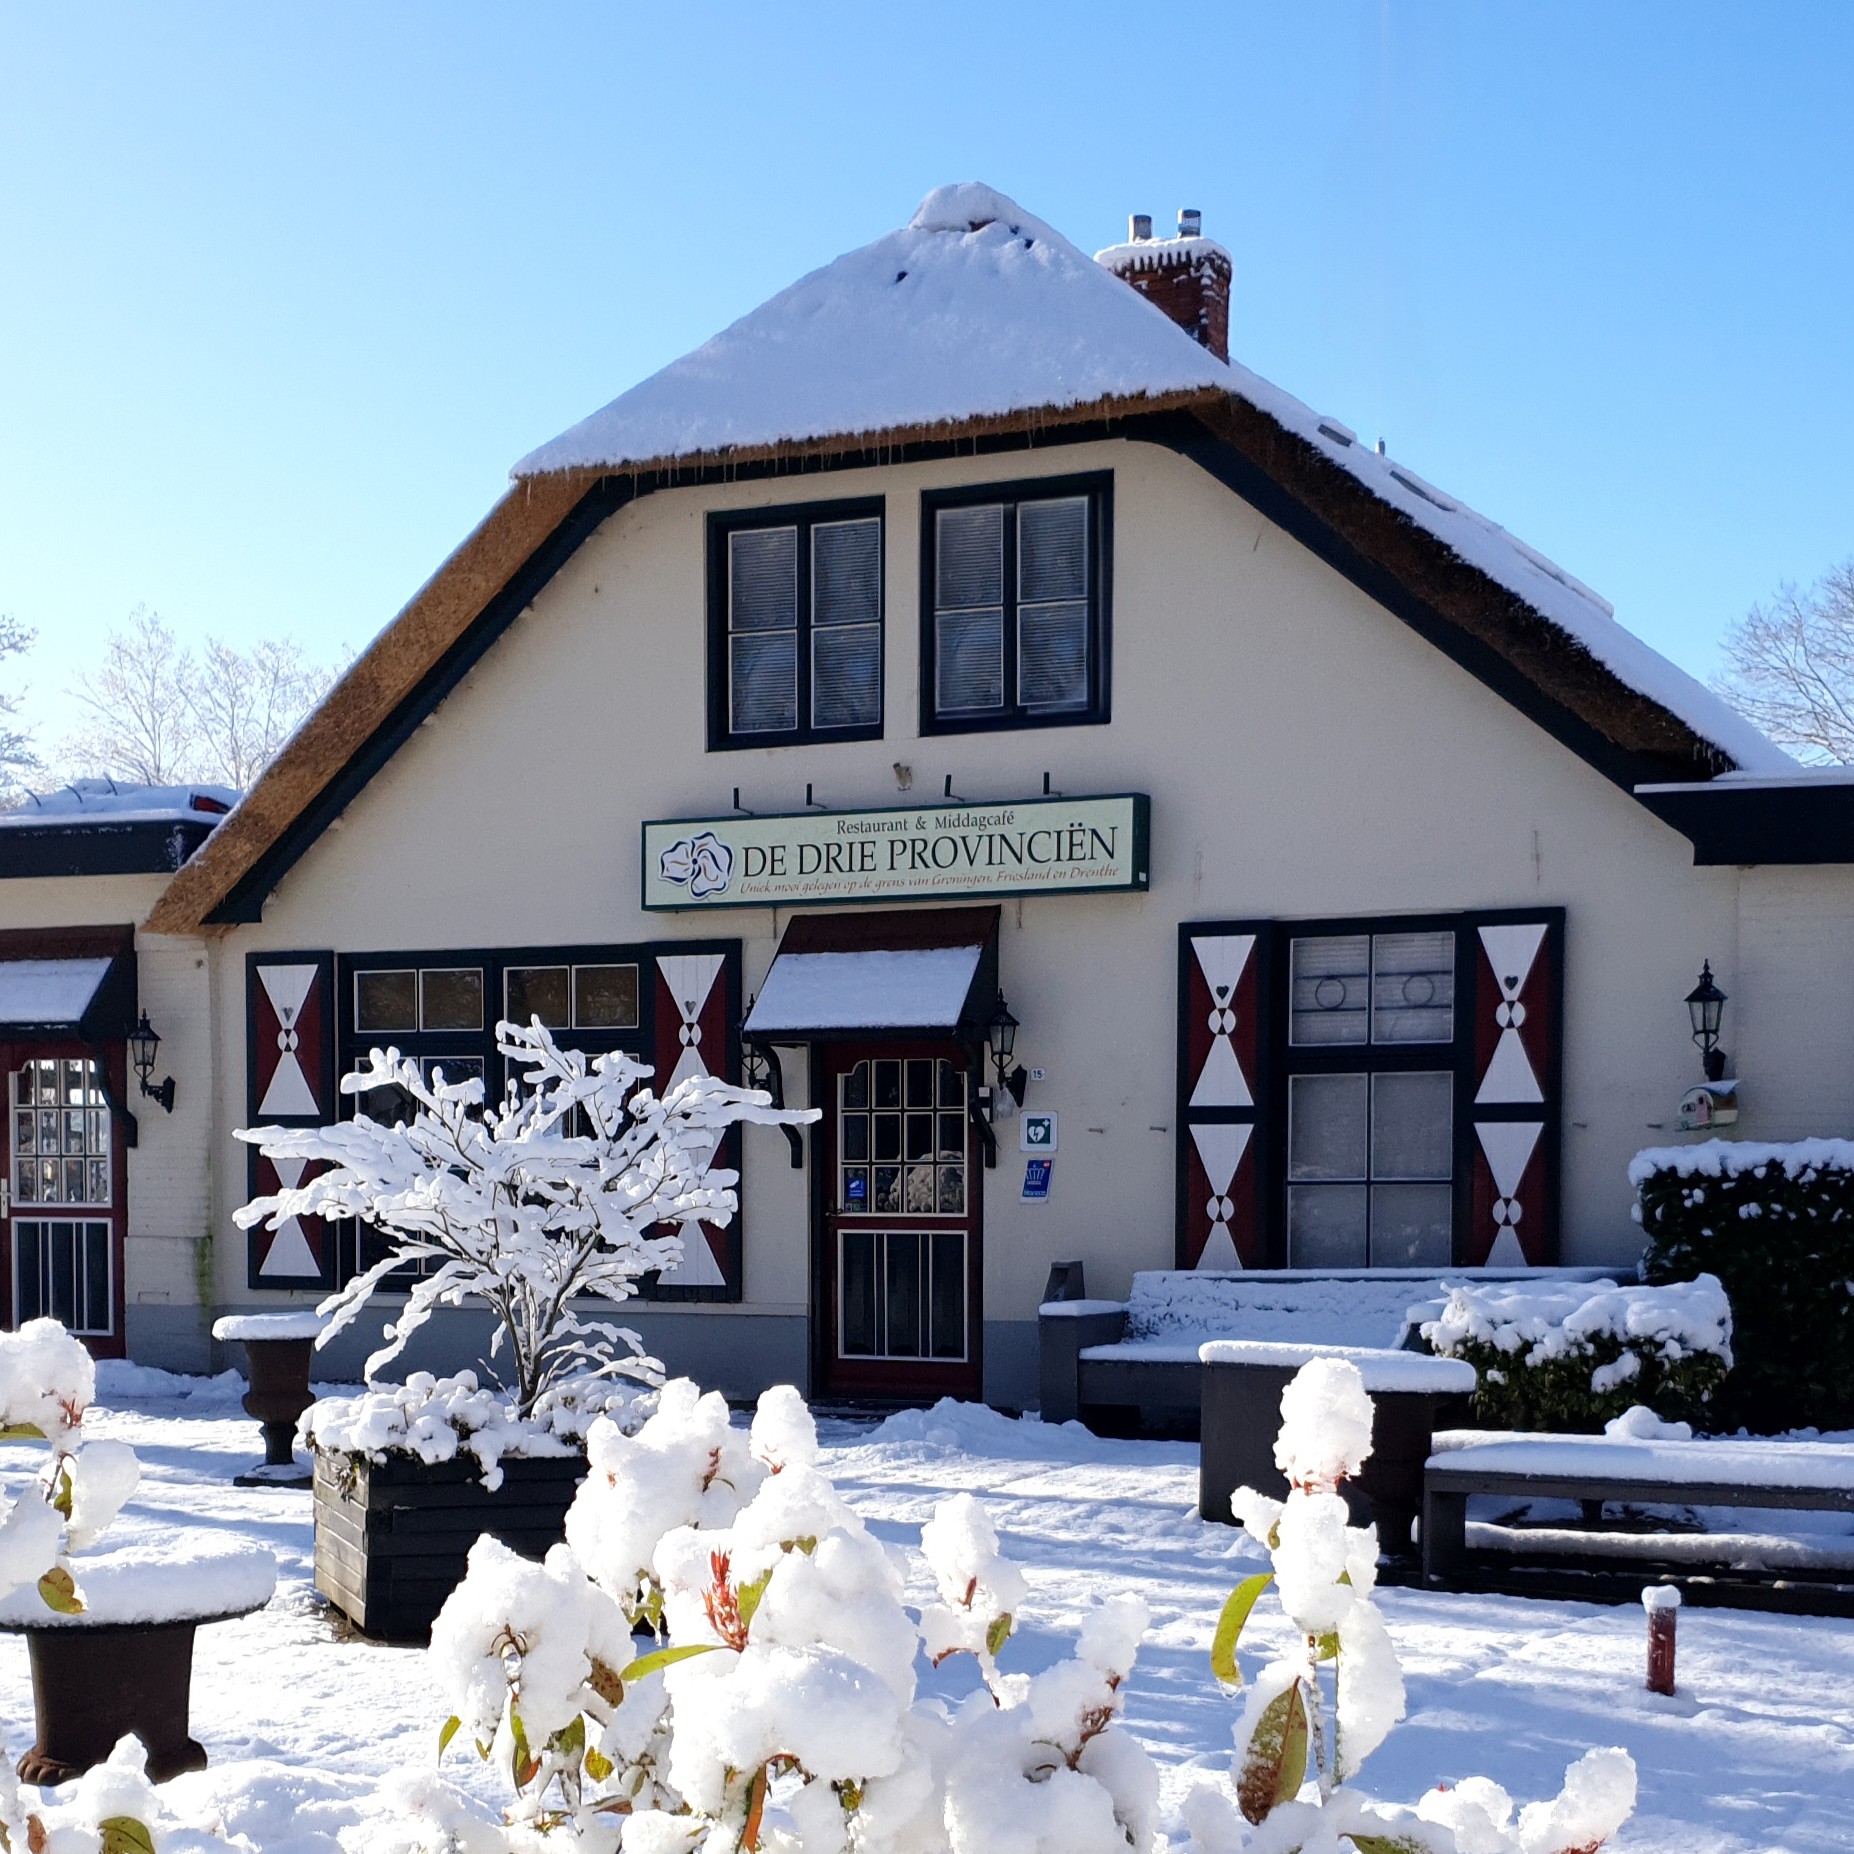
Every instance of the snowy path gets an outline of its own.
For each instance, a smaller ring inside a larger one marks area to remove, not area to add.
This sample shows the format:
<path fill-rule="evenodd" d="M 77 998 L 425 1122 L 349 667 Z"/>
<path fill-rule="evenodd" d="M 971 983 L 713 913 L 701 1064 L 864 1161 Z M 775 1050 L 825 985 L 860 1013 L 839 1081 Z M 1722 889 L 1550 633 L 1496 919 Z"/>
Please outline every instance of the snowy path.
<path fill-rule="evenodd" d="M 1671 1854 L 1842 1854 L 1854 1812 L 1854 1622 L 1690 1609 L 1681 1616 L 1681 1697 L 1656 1701 L 1642 1691 L 1643 1619 L 1640 1610 L 1386 1591 L 1382 1604 L 1410 1680 L 1410 1716 L 1366 1768 L 1367 1788 L 1408 1802 L 1437 1779 L 1483 1772 L 1524 1798 L 1555 1792 L 1566 1764 L 1590 1745 L 1623 1744 L 1641 1767 L 1642 1805 L 1620 1848 Z M 1237 1534 L 1194 1518 L 1196 1451 L 1191 1445 L 1115 1442 L 972 1410 L 905 1414 L 876 1431 L 842 1422 L 824 1425 L 831 1472 L 884 1540 L 911 1549 L 934 1502 L 952 1490 L 978 1493 L 1029 1574 L 1033 1600 L 1005 1662 L 1026 1671 L 1055 1658 L 1086 1606 L 1109 1591 L 1138 1590 L 1150 1603 L 1154 1623 L 1129 1691 L 1129 1720 L 1165 1767 L 1168 1802 L 1226 1762 L 1235 1709 L 1210 1678 L 1205 1654 L 1217 1611 L 1233 1580 L 1261 1559 Z M 198 1803 L 214 1797 L 227 1827 L 267 1854 L 336 1854 L 335 1832 L 365 1819 L 364 1795 L 388 1768 L 432 1759 L 438 1721 L 417 1652 L 345 1641 L 312 1594 L 309 1494 L 232 1488 L 230 1476 L 256 1457 L 256 1428 L 237 1408 L 238 1386 L 219 1379 L 191 1399 L 149 1398 L 93 1415 L 94 1433 L 128 1439 L 143 1457 L 144 1479 L 124 1531 L 182 1520 L 263 1541 L 280 1558 L 279 1594 L 266 1612 L 202 1631 L 194 1685 L 193 1723 L 214 1767 L 173 1787 Z M 30 1741 L 32 1712 L 23 1642 L 0 1643 L 0 1726 L 11 1757 Z M 453 1754 L 446 1774 L 487 1801 L 496 1788 L 472 1758 Z M 1273 1645 L 1276 1616 L 1266 1601 L 1251 1628 L 1253 1650 Z M 8 1478 L 27 1464 L 26 1450 L 0 1453 Z"/>

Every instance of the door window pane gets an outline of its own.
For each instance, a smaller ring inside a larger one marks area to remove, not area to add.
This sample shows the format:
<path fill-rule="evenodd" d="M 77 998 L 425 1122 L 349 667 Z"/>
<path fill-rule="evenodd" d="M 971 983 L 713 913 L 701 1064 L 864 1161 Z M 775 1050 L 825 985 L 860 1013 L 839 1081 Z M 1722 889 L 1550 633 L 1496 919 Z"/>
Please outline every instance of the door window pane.
<path fill-rule="evenodd" d="M 874 1357 L 881 1350 L 877 1325 L 878 1273 L 877 1259 L 880 1234 L 872 1231 L 844 1231 L 841 1236 L 841 1260 L 839 1286 L 840 1312 L 840 1352 L 845 1357 Z"/>
<path fill-rule="evenodd" d="M 1364 935 L 1300 937 L 1292 941 L 1290 957 L 1290 1043 L 1306 1047 L 1362 1044 L 1367 1041 L 1369 1014 L 1369 937 Z"/>
<path fill-rule="evenodd" d="M 1374 1179 L 1449 1179 L 1453 1170 L 1453 1077 L 1448 1071 L 1406 1073 L 1381 1071 L 1372 1080 L 1372 1141 L 1371 1174 Z"/>
<path fill-rule="evenodd" d="M 966 1306 L 965 1235 L 961 1232 L 941 1232 L 929 1237 L 932 1253 L 930 1353 L 936 1359 L 957 1360 L 965 1356 L 965 1312 Z"/>
<path fill-rule="evenodd" d="M 1362 1074 L 1321 1075 L 1305 1074 L 1289 1078 L 1289 1178 L 1297 1181 L 1364 1179 L 1367 1175 L 1367 1122 L 1368 1078 Z"/>
<path fill-rule="evenodd" d="M 20 1219 L 13 1222 L 16 1316 L 19 1322 L 45 1315 L 57 1319 L 75 1333 L 106 1335 L 113 1328 L 113 1291 L 110 1226 L 107 1221 L 47 1221 Z"/>
<path fill-rule="evenodd" d="M 13 1194 L 21 1204 L 108 1206 L 111 1201 L 111 1120 L 103 1099 L 101 1069 L 93 1058 L 30 1060 L 11 1076 L 9 1085 L 14 1146 Z"/>
<path fill-rule="evenodd" d="M 1450 931 L 1375 935 L 1373 940 L 1372 1041 L 1385 1044 L 1448 1043 L 1454 1036 L 1454 975 L 1455 935 Z"/>
<path fill-rule="evenodd" d="M 921 1287 L 921 1237 L 915 1232 L 889 1232 L 886 1237 L 885 1299 L 886 1351 L 890 1357 L 917 1358 L 923 1354 L 922 1334 L 923 1298 Z"/>

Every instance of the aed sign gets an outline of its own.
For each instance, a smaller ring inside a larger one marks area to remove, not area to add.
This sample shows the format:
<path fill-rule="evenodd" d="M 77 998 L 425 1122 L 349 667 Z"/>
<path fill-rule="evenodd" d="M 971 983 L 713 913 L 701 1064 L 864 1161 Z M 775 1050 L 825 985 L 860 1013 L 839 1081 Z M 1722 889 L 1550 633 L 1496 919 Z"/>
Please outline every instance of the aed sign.
<path fill-rule="evenodd" d="M 933 900 L 1148 889 L 1149 798 L 1144 793 L 1117 796 L 1037 799 L 993 805 L 939 805 L 872 810 L 649 821 L 642 826 L 642 906 L 651 910 L 687 910 L 800 903 Z"/>
<path fill-rule="evenodd" d="M 1058 1149 L 1058 1118 L 1056 1112 L 1024 1113 L 1020 1120 L 1020 1150 L 1026 1152 L 1055 1153 Z"/>

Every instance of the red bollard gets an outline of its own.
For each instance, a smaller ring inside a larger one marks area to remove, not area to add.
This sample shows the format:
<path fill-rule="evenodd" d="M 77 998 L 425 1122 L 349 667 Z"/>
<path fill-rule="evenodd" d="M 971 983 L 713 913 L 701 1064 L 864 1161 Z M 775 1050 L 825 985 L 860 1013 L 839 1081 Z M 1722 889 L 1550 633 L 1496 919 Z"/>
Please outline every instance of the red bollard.
<path fill-rule="evenodd" d="M 1676 1627 L 1681 1598 L 1678 1588 L 1670 1585 L 1644 1587 L 1641 1599 L 1648 1618 L 1647 1689 L 1656 1694 L 1671 1696 L 1675 1694 Z"/>

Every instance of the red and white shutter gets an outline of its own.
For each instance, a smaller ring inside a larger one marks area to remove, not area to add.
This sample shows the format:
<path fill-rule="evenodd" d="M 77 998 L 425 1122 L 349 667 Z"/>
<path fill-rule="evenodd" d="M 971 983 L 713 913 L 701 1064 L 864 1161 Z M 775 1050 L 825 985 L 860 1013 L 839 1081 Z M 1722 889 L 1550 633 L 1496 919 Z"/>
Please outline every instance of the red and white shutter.
<path fill-rule="evenodd" d="M 1519 1266 L 1549 1264 L 1558 1256 L 1558 1162 L 1561 1139 L 1562 911 L 1527 916 L 1507 915 L 1477 918 L 1465 935 L 1473 959 L 1471 1089 L 1468 1105 L 1471 1175 L 1469 1223 L 1462 1254 L 1468 1266 Z"/>
<path fill-rule="evenodd" d="M 338 1118 L 334 1071 L 333 954 L 324 952 L 247 955 L 247 1125 L 321 1126 Z M 287 1218 L 277 1230 L 257 1227 L 248 1232 L 248 1285 L 253 1288 L 296 1288 L 334 1285 L 334 1235 L 319 1218 Z M 251 1196 L 267 1195 L 302 1183 L 328 1167 L 320 1162 L 270 1161 L 251 1149 L 247 1167 Z"/>
<path fill-rule="evenodd" d="M 739 943 L 699 950 L 659 950 L 654 958 L 654 1088 L 661 1095 L 692 1075 L 714 1074 L 727 1081 L 738 1081 Z M 738 1212 L 728 1227 L 700 1224 L 685 1231 L 683 1256 L 676 1268 L 664 1271 L 656 1285 L 657 1295 L 670 1298 L 737 1299 L 742 1291 L 741 1222 Z M 710 1162 L 726 1169 L 739 1170 L 739 1130 L 730 1130 L 720 1142 Z"/>
<path fill-rule="evenodd" d="M 1180 928 L 1177 1261 L 1182 1269 L 1233 1270 L 1256 1266 L 1265 1260 L 1262 1206 L 1266 1163 L 1260 1135 L 1265 1089 L 1264 973 L 1270 945 L 1266 923 L 1186 923 Z"/>

